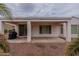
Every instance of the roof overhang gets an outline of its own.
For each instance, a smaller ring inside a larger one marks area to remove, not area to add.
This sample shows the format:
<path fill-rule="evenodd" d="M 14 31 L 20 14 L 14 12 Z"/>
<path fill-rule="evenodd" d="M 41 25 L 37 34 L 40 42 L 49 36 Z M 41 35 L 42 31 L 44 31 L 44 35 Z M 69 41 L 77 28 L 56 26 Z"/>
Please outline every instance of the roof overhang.
<path fill-rule="evenodd" d="M 3 19 L 0 21 L 9 22 L 24 22 L 28 21 L 35 22 L 66 22 L 72 19 L 72 17 L 16 17 L 14 18 L 12 19 L 14 20 L 7 20 Z"/>

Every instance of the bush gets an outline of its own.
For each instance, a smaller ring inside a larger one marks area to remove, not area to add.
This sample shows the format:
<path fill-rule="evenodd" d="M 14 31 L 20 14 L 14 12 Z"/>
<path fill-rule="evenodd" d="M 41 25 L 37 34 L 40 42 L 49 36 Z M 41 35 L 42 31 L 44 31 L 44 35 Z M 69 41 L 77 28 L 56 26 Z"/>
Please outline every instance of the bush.
<path fill-rule="evenodd" d="M 65 51 L 65 55 L 70 56 L 72 56 L 79 55 L 79 38 L 78 38 L 73 41 L 69 43 L 68 44 L 66 47 Z"/>
<path fill-rule="evenodd" d="M 5 53 L 9 52 L 9 48 L 8 44 L 6 40 L 7 40 L 4 35 L 0 35 L 0 47 Z"/>

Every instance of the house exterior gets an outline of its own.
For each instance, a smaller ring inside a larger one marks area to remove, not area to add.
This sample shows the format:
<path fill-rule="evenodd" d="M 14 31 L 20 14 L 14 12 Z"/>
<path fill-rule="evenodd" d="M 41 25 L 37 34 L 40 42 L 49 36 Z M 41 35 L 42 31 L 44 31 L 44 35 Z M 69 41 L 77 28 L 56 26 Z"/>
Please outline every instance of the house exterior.
<path fill-rule="evenodd" d="M 20 37 L 26 37 L 28 42 L 31 42 L 33 36 L 34 37 L 40 37 L 38 38 L 43 37 L 57 37 L 61 38 L 61 37 L 65 38 L 66 42 L 71 42 L 72 39 L 70 38 L 77 38 L 78 37 L 78 33 L 79 27 L 78 29 L 79 25 L 79 18 L 75 17 L 14 17 L 13 20 L 7 20 L 3 18 L 0 19 L 0 33 L 1 33 L 5 34 L 5 30 L 8 30 L 15 29 L 18 34 L 17 36 Z"/>

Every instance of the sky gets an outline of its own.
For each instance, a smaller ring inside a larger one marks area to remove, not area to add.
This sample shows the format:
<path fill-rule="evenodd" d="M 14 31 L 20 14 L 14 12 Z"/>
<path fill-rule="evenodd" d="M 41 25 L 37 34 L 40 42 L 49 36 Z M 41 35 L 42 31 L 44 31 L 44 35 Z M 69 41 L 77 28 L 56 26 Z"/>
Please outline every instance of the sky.
<path fill-rule="evenodd" d="M 21 17 L 26 17 L 30 16 L 35 17 L 35 16 L 38 17 L 56 17 L 54 16 L 59 17 L 64 17 L 62 16 L 66 17 L 67 15 L 67 17 L 74 16 L 79 16 L 79 3 L 8 3 L 6 4 L 7 6 L 10 10 L 13 15 L 13 16 L 18 17 L 16 16 Z"/>

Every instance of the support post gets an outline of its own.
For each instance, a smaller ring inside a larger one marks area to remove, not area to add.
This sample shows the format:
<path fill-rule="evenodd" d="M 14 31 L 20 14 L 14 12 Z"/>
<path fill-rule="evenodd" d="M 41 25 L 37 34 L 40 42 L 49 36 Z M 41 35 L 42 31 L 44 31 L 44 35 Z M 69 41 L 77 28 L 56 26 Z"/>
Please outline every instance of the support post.
<path fill-rule="evenodd" d="M 27 21 L 27 42 L 31 42 L 31 22 L 29 21 Z"/>
<path fill-rule="evenodd" d="M 66 36 L 66 23 L 63 23 L 63 32 L 65 38 Z"/>
<path fill-rule="evenodd" d="M 4 25 L 3 27 L 3 23 L 4 22 L 0 21 L 0 33 L 3 34 L 4 34 L 4 28 L 3 30 Z"/>
<path fill-rule="evenodd" d="M 71 21 L 68 21 L 66 24 L 66 40 L 67 42 L 71 42 Z"/>

